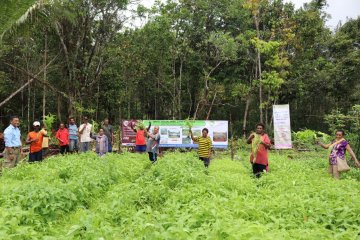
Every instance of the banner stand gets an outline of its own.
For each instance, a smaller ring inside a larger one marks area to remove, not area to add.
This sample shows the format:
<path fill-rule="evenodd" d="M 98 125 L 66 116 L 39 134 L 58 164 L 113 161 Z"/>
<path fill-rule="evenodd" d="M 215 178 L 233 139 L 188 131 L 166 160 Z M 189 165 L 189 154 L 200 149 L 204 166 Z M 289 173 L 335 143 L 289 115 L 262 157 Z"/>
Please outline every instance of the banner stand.
<path fill-rule="evenodd" d="M 288 149 L 292 149 L 291 129 L 290 122 L 290 115 L 289 104 L 285 104 L 287 105 L 273 105 L 273 111 L 274 127 L 274 131 L 275 149 L 279 150 Z"/>

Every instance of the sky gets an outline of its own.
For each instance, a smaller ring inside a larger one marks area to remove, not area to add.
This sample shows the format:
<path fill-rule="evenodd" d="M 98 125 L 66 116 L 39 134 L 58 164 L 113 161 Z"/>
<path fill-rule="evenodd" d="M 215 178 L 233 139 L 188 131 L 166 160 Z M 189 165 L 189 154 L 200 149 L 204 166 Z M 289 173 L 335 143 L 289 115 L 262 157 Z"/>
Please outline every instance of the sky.
<path fill-rule="evenodd" d="M 335 29 L 339 22 L 345 23 L 346 19 L 349 18 L 354 18 L 354 19 L 360 16 L 360 0 L 327 0 L 328 5 L 325 10 L 331 15 L 331 20 L 330 18 L 327 22 L 327 26 L 331 28 L 331 29 Z M 296 8 L 302 7 L 304 3 L 309 2 L 311 1 L 309 0 L 284 0 L 287 2 L 293 2 Z M 152 6 L 155 1 L 156 0 L 140 0 L 140 3 L 147 7 L 148 7 Z"/>
<path fill-rule="evenodd" d="M 331 15 L 331 20 L 330 18 L 327 22 L 327 26 L 331 28 L 332 29 L 336 28 L 339 22 L 345 23 L 347 18 L 352 18 L 354 19 L 360 16 L 360 0 L 327 0 L 327 5 L 328 5 L 325 9 L 325 11 Z M 311 2 L 308 0 L 286 0 L 286 2 L 290 2 L 294 3 L 295 7 L 297 8 L 301 7 L 304 3 L 309 2 Z"/>

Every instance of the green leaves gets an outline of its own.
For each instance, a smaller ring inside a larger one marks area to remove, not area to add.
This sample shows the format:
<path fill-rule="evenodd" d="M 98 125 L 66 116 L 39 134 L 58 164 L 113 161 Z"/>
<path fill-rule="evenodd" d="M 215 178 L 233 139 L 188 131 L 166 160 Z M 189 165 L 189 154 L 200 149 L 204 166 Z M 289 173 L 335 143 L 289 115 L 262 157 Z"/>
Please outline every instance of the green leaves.
<path fill-rule="evenodd" d="M 1 2 L 0 15 L 0 34 L 2 35 L 4 31 L 8 29 L 26 13 L 31 7 L 31 6 L 37 2 L 37 0 L 4 0 Z"/>
<path fill-rule="evenodd" d="M 230 33 L 216 32 L 212 32 L 209 37 L 208 42 L 212 44 L 215 48 L 216 49 L 215 53 L 216 57 L 217 58 L 222 61 L 231 60 L 236 60 L 237 56 L 237 51 L 239 47 L 237 42 L 236 42 L 235 38 L 232 37 Z"/>
<path fill-rule="evenodd" d="M 257 162 L 256 161 L 257 154 L 259 147 L 261 143 L 261 139 L 260 135 L 259 135 L 255 133 L 253 133 L 254 135 L 254 137 L 251 144 L 251 149 L 254 159 L 253 163 Z"/>
<path fill-rule="evenodd" d="M 10 171 L 6 171 L 0 180 L 2 194 L 0 198 L 0 237 L 4 239 L 12 238 L 29 239 L 135 239 L 144 238 L 148 239 L 194 239 L 202 238 L 249 239 L 255 236 L 264 239 L 330 239 L 335 236 L 346 239 L 356 239 L 359 229 L 358 209 L 359 195 L 358 181 L 360 174 L 359 170 L 353 169 L 344 175 L 342 181 L 335 181 L 326 174 L 327 163 L 325 152 L 316 153 L 312 152 L 299 154 L 292 152 L 270 154 L 270 172 L 259 179 L 252 179 L 251 166 L 247 161 L 230 161 L 227 156 L 219 152 L 207 171 L 193 152 L 183 153 L 168 153 L 154 165 L 150 164 L 146 156 L 139 154 L 108 155 L 100 159 L 93 154 L 77 155 L 52 158 L 41 164 L 23 165 Z M 289 160 L 289 154 L 294 157 Z"/>

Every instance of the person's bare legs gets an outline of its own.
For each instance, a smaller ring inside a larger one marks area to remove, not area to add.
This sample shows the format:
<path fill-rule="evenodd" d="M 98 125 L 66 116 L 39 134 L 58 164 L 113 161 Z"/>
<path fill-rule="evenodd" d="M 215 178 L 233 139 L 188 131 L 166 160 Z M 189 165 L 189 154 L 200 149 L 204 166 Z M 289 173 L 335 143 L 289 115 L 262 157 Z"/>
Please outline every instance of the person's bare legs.
<path fill-rule="evenodd" d="M 337 165 L 332 165 L 332 169 L 333 177 L 336 179 L 340 179 L 340 171 L 339 173 Z"/>
<path fill-rule="evenodd" d="M 336 179 L 340 179 L 340 173 L 338 171 L 337 165 L 330 165 L 329 168 L 329 173 L 332 177 Z"/>
<path fill-rule="evenodd" d="M 333 170 L 332 165 L 329 165 L 328 173 L 332 176 L 333 176 Z"/>

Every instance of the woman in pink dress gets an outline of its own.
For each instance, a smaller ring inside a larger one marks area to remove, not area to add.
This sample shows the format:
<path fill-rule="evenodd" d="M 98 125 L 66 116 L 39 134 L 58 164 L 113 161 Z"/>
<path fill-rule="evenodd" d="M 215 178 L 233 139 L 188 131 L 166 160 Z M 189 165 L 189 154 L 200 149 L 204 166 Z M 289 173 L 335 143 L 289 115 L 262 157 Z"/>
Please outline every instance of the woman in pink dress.
<path fill-rule="evenodd" d="M 270 140 L 268 136 L 265 132 L 265 128 L 264 124 L 260 123 L 256 125 L 256 132 L 251 134 L 248 139 L 247 142 L 249 144 L 253 144 L 252 148 L 253 150 L 250 157 L 250 161 L 252 165 L 254 175 L 258 178 L 260 177 L 262 172 L 266 172 L 268 169 L 268 149 L 270 149 L 271 145 L 271 144 Z"/>

